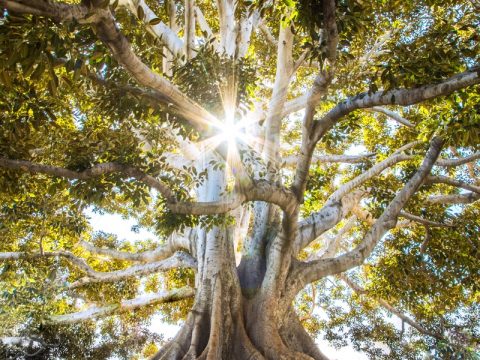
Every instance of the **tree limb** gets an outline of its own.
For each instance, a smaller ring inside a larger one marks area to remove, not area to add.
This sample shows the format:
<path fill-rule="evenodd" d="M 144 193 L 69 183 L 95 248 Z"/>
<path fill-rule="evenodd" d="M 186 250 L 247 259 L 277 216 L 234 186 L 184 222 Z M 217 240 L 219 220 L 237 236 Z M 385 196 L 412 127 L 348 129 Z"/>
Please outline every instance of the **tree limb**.
<path fill-rule="evenodd" d="M 29 9 L 35 8 L 44 16 L 52 18 L 60 22 L 75 20 L 79 22 L 87 22 L 91 24 L 100 40 L 110 49 L 114 57 L 133 77 L 140 84 L 156 91 L 164 97 L 166 105 L 173 105 L 177 112 L 194 126 L 198 130 L 208 129 L 208 123 L 217 121 L 214 116 L 197 103 L 186 96 L 174 85 L 157 73 L 152 70 L 136 55 L 127 39 L 120 31 L 110 10 L 97 8 L 91 9 L 81 5 L 71 5 L 60 3 L 54 3 L 37 0 L 28 0 L 28 9 L 25 5 L 26 0 L 0 0 L 4 8 L 13 12 L 24 14 L 30 14 Z"/>
<path fill-rule="evenodd" d="M 390 312 L 395 315 L 403 321 L 411 326 L 421 333 L 425 335 L 431 336 L 435 338 L 443 338 L 438 334 L 434 333 L 426 329 L 421 325 L 406 315 L 396 309 L 392 306 L 386 301 L 382 299 L 374 299 L 383 307 Z M 367 295 L 367 291 L 355 283 L 344 274 L 337 275 L 343 281 L 354 291 L 360 295 Z"/>
<path fill-rule="evenodd" d="M 386 91 L 378 91 L 371 94 L 367 93 L 363 93 L 347 99 L 336 106 L 321 118 L 315 122 L 312 138 L 314 142 L 318 142 L 329 129 L 338 121 L 343 117 L 355 110 L 360 109 L 383 105 L 399 105 L 406 106 L 411 105 L 441 96 L 445 96 L 463 88 L 480 83 L 480 67 L 475 67 L 460 74 L 455 75 L 439 83 L 426 85 L 417 88 L 407 89 L 397 89 Z"/>
<path fill-rule="evenodd" d="M 70 324 L 110 315 L 123 311 L 127 311 L 150 305 L 173 302 L 193 297 L 195 293 L 194 289 L 188 286 L 182 288 L 150 294 L 146 294 L 136 298 L 126 300 L 122 300 L 117 304 L 113 304 L 97 307 L 98 306 L 91 307 L 86 310 L 69 314 L 48 316 L 47 323 L 58 324 Z"/>
<path fill-rule="evenodd" d="M 454 227 L 454 225 L 453 224 L 449 224 L 432 221 L 409 213 L 404 211 L 399 212 L 399 216 L 418 223 L 431 227 Z"/>
<path fill-rule="evenodd" d="M 128 177 L 132 177 L 158 191 L 169 201 L 175 201 L 174 195 L 169 186 L 165 184 L 153 177 L 144 173 L 138 169 L 132 166 L 113 162 L 97 164 L 90 168 L 80 171 L 76 171 L 49 165 L 44 165 L 23 160 L 16 160 L 0 157 L 0 167 L 28 172 L 34 174 L 41 173 L 70 179 L 87 180 L 113 173 L 120 173 Z"/>
<path fill-rule="evenodd" d="M 375 156 L 375 153 L 365 153 L 367 154 L 353 155 L 312 155 L 312 163 L 348 163 L 353 164 L 362 163 L 367 161 L 371 158 Z M 283 161 L 283 165 L 287 167 L 293 167 L 297 165 L 298 160 L 298 156 L 292 155 L 288 155 L 290 156 L 285 157 Z"/>
<path fill-rule="evenodd" d="M 403 117 L 399 114 L 386 108 L 378 106 L 375 106 L 370 109 L 366 109 L 367 111 L 381 113 L 385 115 L 395 121 L 405 126 L 410 127 L 415 127 L 415 124 L 412 123 Z"/>
<path fill-rule="evenodd" d="M 309 283 L 329 275 L 340 273 L 357 266 L 361 265 L 371 253 L 384 234 L 395 226 L 400 212 L 406 203 L 422 184 L 424 179 L 430 172 L 433 165 L 437 159 L 444 141 L 439 136 L 432 140 L 428 151 L 422 164 L 414 175 L 407 183 L 402 190 L 400 190 L 381 216 L 377 220 L 364 237 L 361 243 L 352 250 L 337 257 L 328 259 L 323 259 L 299 264 L 296 269 L 292 272 L 290 277 L 295 285 L 293 287 L 295 290 L 291 293 L 295 293 Z"/>
<path fill-rule="evenodd" d="M 105 282 L 109 282 L 140 275 L 145 275 L 180 267 L 185 268 L 191 268 L 196 269 L 196 261 L 189 255 L 185 253 L 177 253 L 170 257 L 160 261 L 144 264 L 131 266 L 125 269 L 108 272 L 100 272 L 95 270 L 88 265 L 85 260 L 68 251 L 54 251 L 50 252 L 37 253 L 15 252 L 0 252 L 0 261 L 7 261 L 24 259 L 28 260 L 53 257 L 61 257 L 65 258 L 88 276 L 76 281 L 68 286 L 70 288 L 75 288 L 88 283 Z"/>
<path fill-rule="evenodd" d="M 129 8 L 132 13 L 138 18 L 138 7 L 143 8 L 144 18 L 139 20 L 144 22 L 148 31 L 156 37 L 160 39 L 161 43 L 168 49 L 170 53 L 177 57 L 180 57 L 185 54 L 184 48 L 184 41 L 178 37 L 174 30 L 162 22 L 154 25 L 149 24 L 151 20 L 158 18 L 159 17 L 155 14 L 144 0 L 127 0 L 125 5 Z"/>
<path fill-rule="evenodd" d="M 323 15 L 324 29 L 326 36 L 326 57 L 332 67 L 335 64 L 339 39 L 336 21 L 336 0 L 323 0 L 322 3 L 323 11 Z"/>
<path fill-rule="evenodd" d="M 441 183 L 449 185 L 471 191 L 480 194 L 480 186 L 471 185 L 471 184 L 455 179 L 450 178 L 445 176 L 430 176 L 426 178 L 425 183 Z"/>
<path fill-rule="evenodd" d="M 264 35 L 267 40 L 272 46 L 277 47 L 277 43 L 278 43 L 274 36 L 272 34 L 270 30 L 261 19 L 260 21 L 258 25 L 258 26 L 260 30 Z"/>
<path fill-rule="evenodd" d="M 428 202 L 438 204 L 469 204 L 474 202 L 480 199 L 480 194 L 473 192 L 467 192 L 469 193 L 461 194 L 441 195 L 437 195 L 431 196 L 427 198 Z"/>
<path fill-rule="evenodd" d="M 141 276 L 177 268 L 187 268 L 196 269 L 196 260 L 186 253 L 178 252 L 172 256 L 164 260 L 131 266 L 125 269 L 107 272 L 99 272 L 94 270 L 89 267 L 89 271 L 85 271 L 87 276 L 79 279 L 68 286 L 69 289 L 73 289 L 88 284 L 102 282 L 114 282 L 123 279 L 135 276 Z"/>
<path fill-rule="evenodd" d="M 439 159 L 436 164 L 436 165 L 440 166 L 449 167 L 453 167 L 458 166 L 472 162 L 478 159 L 480 159 L 480 152 L 477 152 L 473 154 L 472 155 L 461 158 L 453 159 Z"/>
<path fill-rule="evenodd" d="M 343 185 L 329 196 L 321 210 L 313 214 L 300 223 L 295 248 L 297 252 L 314 240 L 325 231 L 331 228 L 344 218 L 344 217 L 354 206 L 359 200 L 363 193 L 362 191 L 353 194 L 352 190 L 360 186 L 373 177 L 379 174 L 384 170 L 394 165 L 399 162 L 413 159 L 413 156 L 394 152 L 395 153 L 383 161 L 376 164 L 355 178 Z M 345 195 L 352 193 L 349 198 Z"/>
<path fill-rule="evenodd" d="M 82 240 L 77 244 L 91 253 L 107 256 L 113 259 L 127 261 L 148 263 L 162 260 L 167 258 L 174 254 L 176 251 L 185 249 L 190 250 L 190 239 L 182 236 L 170 236 L 168 239 L 166 244 L 160 246 L 154 250 L 146 251 L 138 253 L 134 253 L 105 248 L 100 248 L 83 240 Z"/>
<path fill-rule="evenodd" d="M 184 51 L 187 60 L 191 59 L 194 55 L 195 37 L 195 27 L 194 0 L 185 0 L 184 3 L 185 4 L 184 9 L 184 19 L 185 17 L 184 26 Z"/>

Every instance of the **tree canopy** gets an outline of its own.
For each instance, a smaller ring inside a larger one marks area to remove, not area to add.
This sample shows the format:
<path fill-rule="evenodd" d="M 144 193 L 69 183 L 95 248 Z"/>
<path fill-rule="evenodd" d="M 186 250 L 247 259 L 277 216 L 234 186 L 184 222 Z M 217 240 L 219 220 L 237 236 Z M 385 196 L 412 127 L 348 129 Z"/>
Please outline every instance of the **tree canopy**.
<path fill-rule="evenodd" d="M 281 0 L 277 1 L 189 0 L 0 0 L 4 12 L 0 20 L 0 345 L 0 355 L 12 359 L 200 358 L 237 359 L 327 359 L 309 338 L 322 338 L 337 346 L 349 345 L 375 359 L 479 359 L 480 331 L 480 6 L 477 1 L 449 0 Z M 156 235 L 140 242 L 93 230 L 87 215 L 93 212 L 120 214 Z M 185 328 L 170 342 L 151 331 L 151 322 L 159 320 L 172 323 L 185 322 Z"/>

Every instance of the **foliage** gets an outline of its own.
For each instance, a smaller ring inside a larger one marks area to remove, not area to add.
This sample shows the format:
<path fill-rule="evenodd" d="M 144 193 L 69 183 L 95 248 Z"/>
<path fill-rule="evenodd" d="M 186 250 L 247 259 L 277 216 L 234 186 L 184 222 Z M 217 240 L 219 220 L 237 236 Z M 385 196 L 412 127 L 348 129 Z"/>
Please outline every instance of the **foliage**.
<path fill-rule="evenodd" d="M 0 156 L 82 171 L 98 164 L 112 162 L 131 165 L 165 182 L 179 200 L 193 200 L 193 190 L 202 186 L 208 176 L 191 165 L 179 169 L 166 161 L 167 153 L 179 153 L 178 137 L 193 141 L 204 140 L 207 134 L 199 133 L 184 119 L 148 95 L 119 64 L 89 26 L 76 23 L 59 23 L 37 16 L 20 17 L 5 13 L 0 22 Z M 435 359 L 476 359 L 480 337 L 480 205 L 425 205 L 426 199 L 440 190 L 455 194 L 461 193 L 443 184 L 425 184 L 404 210 L 441 223 L 453 223 L 454 227 L 427 227 L 417 224 L 394 230 L 384 238 L 366 265 L 348 274 L 366 289 L 362 296 L 346 288 L 339 279 L 322 280 L 298 295 L 295 307 L 308 331 L 341 346 L 350 344 L 373 359 L 420 359 L 428 355 Z M 115 271 L 132 265 L 127 261 L 105 261 L 77 247 L 80 237 L 98 246 L 133 252 L 151 250 L 166 242 L 171 234 L 200 224 L 203 228 L 234 225 L 230 216 L 206 216 L 178 215 L 170 211 L 162 197 L 134 179 L 111 174 L 88 180 L 72 180 L 0 168 L 0 252 L 29 252 L 67 250 L 82 257 L 96 271 Z M 397 88 L 415 88 L 440 81 L 480 63 L 479 35 L 480 13 L 470 1 L 338 0 L 337 9 L 339 41 L 335 80 L 316 112 L 319 119 L 347 96 Z M 75 325 L 46 325 L 44 319 L 50 315 L 71 313 L 84 303 L 118 303 L 121 299 L 194 284 L 194 274 L 189 270 L 173 270 L 143 279 L 135 277 L 113 283 L 97 283 L 79 288 L 77 299 L 64 288 L 84 274 L 62 258 L 42 258 L 37 261 L 21 260 L 0 263 L 0 336 L 41 336 L 48 347 L 34 358 L 94 359 L 148 357 L 164 342 L 148 329 L 158 313 L 165 322 L 174 323 L 185 319 L 193 300 L 153 306 Z M 426 101 L 414 107 L 391 107 L 414 124 L 414 128 L 402 127 L 378 113 L 355 111 L 336 124 L 316 147 L 318 154 L 338 155 L 350 151 L 375 153 L 376 157 L 359 164 L 314 164 L 311 169 L 301 213 L 304 218 L 321 208 L 337 186 L 361 174 L 408 142 L 430 139 L 435 133 L 447 139 L 445 157 L 468 156 L 480 149 L 480 89 L 477 85 L 440 99 Z M 275 50 L 256 29 L 245 59 L 233 59 L 214 51 L 215 38 L 201 39 L 193 59 L 177 59 L 170 80 L 187 95 L 220 118 L 225 118 L 224 100 L 231 100 L 237 120 L 253 109 L 255 102 L 268 103 L 275 74 Z M 281 25 L 291 27 L 297 37 L 293 51 L 296 58 L 308 48 L 309 55 L 290 85 L 289 99 L 305 93 L 324 64 L 325 47 L 322 1 L 238 2 L 240 14 L 259 9 L 275 38 Z M 371 195 L 363 205 L 376 219 L 420 164 L 426 146 L 420 145 L 407 151 L 413 157 L 365 183 Z M 159 73 L 166 58 L 161 40 L 146 31 L 146 26 L 128 11 L 120 7 L 114 11 L 119 24 L 141 59 Z M 155 239 L 131 242 L 92 230 L 85 212 L 93 210 L 102 213 L 114 213 L 137 220 L 138 227 L 153 231 Z M 421 335 L 413 327 L 399 325 L 377 301 L 383 299 L 428 329 L 442 332 L 440 337 Z M 288 148 L 280 150 L 283 156 L 299 153 L 301 122 L 295 113 L 282 124 Z M 433 174 L 458 178 L 478 185 L 478 170 L 464 166 L 452 169 L 436 167 Z M 366 232 L 367 224 L 359 220 L 348 234 L 344 249 L 358 242 Z M 210 2 L 198 1 L 213 31 L 220 29 L 214 6 Z M 162 21 L 168 23 L 167 2 L 146 1 Z M 245 146 L 240 155 L 247 167 L 260 160 L 252 149 Z M 0 358 L 28 358 L 21 350 L 0 348 Z M 284 184 L 292 182 L 292 172 L 284 168 Z M 177 3 L 178 21 L 183 21 L 183 4 Z M 318 241 L 302 255 L 305 259 L 308 251 L 324 248 Z M 221 99 L 225 89 L 232 91 L 233 99 Z M 226 165 L 212 162 L 211 166 L 222 170 Z"/>

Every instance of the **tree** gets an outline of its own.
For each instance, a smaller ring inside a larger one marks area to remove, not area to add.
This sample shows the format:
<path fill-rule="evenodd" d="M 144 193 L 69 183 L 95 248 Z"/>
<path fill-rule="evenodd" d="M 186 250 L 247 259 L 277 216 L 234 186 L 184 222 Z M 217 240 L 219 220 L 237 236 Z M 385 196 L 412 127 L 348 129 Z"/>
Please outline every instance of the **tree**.
<path fill-rule="evenodd" d="M 362 1 L 358 0 L 252 1 L 97 0 L 0 0 L 4 12 L 0 30 L 1 107 L 0 154 L 2 324 L 0 332 L 6 356 L 50 358 L 105 358 L 114 354 L 127 359 L 141 352 L 155 359 L 326 359 L 313 340 L 320 333 L 337 345 L 349 340 L 373 358 L 474 358 L 479 339 L 479 277 L 480 191 L 478 160 L 480 156 L 478 3 L 469 1 Z M 91 232 L 85 210 L 119 213 L 156 232 L 158 240 L 123 243 L 110 234 Z M 158 309 L 168 321 L 185 318 L 181 331 L 158 351 L 147 324 Z M 387 312 L 401 319 L 402 330 L 387 322 Z M 316 304 L 325 308 L 321 317 L 313 308 Z"/>

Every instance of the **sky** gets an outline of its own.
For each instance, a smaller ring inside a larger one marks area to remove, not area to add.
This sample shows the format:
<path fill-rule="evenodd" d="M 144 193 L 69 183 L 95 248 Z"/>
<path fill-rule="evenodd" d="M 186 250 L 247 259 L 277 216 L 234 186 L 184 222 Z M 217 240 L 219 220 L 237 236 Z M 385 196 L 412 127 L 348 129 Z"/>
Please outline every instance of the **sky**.
<path fill-rule="evenodd" d="M 144 229 L 140 229 L 138 233 L 132 231 L 132 226 L 136 225 L 135 221 L 131 219 L 124 220 L 120 215 L 112 214 L 105 214 L 101 215 L 88 210 L 87 214 L 90 218 L 89 222 L 95 231 L 101 231 L 117 235 L 120 240 L 123 239 L 131 241 L 140 240 L 148 238 L 155 238 L 155 235 L 149 232 Z M 333 348 L 325 341 L 319 339 L 317 342 L 321 351 L 331 360 L 368 360 L 366 356 L 356 351 L 351 347 L 345 347 L 338 349 Z M 173 337 L 180 328 L 181 324 L 177 325 L 166 324 L 162 322 L 160 316 L 153 318 L 151 330 L 163 335 L 165 339 L 169 339 Z"/>

